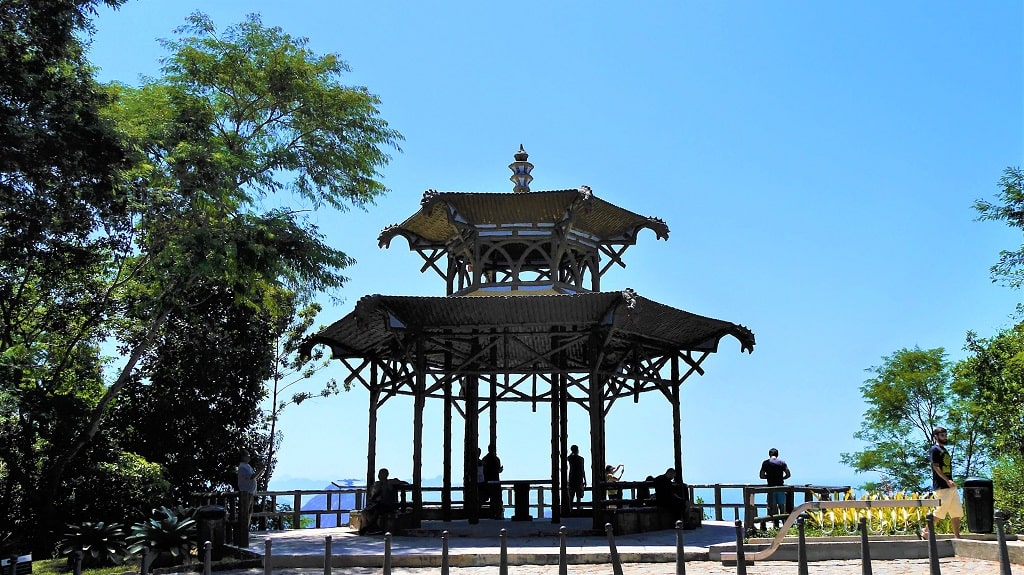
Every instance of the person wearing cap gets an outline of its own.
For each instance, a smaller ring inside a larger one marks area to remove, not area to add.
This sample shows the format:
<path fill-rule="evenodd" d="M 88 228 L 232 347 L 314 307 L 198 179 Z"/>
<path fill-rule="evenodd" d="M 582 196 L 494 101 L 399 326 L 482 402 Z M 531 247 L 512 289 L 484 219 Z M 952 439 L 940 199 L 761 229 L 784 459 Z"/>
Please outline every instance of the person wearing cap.
<path fill-rule="evenodd" d="M 607 498 L 610 500 L 621 500 L 621 491 L 613 486 L 613 484 L 621 480 L 624 470 L 624 464 L 620 464 L 616 466 L 606 465 L 605 470 L 605 481 L 609 486 L 607 489 Z M 616 505 L 609 505 L 610 508 L 614 508 Z"/>
<path fill-rule="evenodd" d="M 951 457 L 946 448 L 948 441 L 948 431 L 943 427 L 936 427 L 933 431 L 932 437 L 934 442 L 930 449 L 930 457 L 934 497 L 940 500 L 940 504 L 933 513 L 935 520 L 941 520 L 947 516 L 951 516 L 951 526 L 954 538 L 960 538 L 960 524 L 963 511 L 956 484 L 952 478 L 952 466 Z M 927 538 L 928 534 L 926 528 L 923 532 L 923 538 Z"/>

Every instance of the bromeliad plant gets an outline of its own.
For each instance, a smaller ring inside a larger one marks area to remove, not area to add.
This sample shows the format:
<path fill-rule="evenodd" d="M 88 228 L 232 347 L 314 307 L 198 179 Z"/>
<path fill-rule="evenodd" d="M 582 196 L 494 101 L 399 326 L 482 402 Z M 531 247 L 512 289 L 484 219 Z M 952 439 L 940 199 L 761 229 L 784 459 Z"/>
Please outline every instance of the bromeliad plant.
<path fill-rule="evenodd" d="M 900 535 L 920 533 L 926 522 L 926 516 L 930 509 L 919 507 L 895 507 L 891 508 L 843 509 L 828 509 L 808 512 L 807 527 L 821 532 L 823 536 L 842 535 L 855 535 L 859 533 L 859 525 L 861 518 L 866 518 L 869 533 L 873 535 Z M 847 491 L 841 500 L 848 501 L 856 500 L 865 501 L 896 500 L 908 500 L 925 498 L 926 494 L 898 492 L 890 495 L 866 493 L 857 500 L 852 491 Z M 948 530 L 948 520 L 936 522 L 936 533 Z"/>
<path fill-rule="evenodd" d="M 178 564 L 191 559 L 191 552 L 197 548 L 197 523 L 188 515 L 180 515 L 176 510 L 165 507 L 154 509 L 152 518 L 132 526 L 131 533 L 127 539 L 130 553 L 144 553 L 143 563 L 148 564 L 160 554 L 169 555 L 172 563 Z"/>
<path fill-rule="evenodd" d="M 130 554 L 126 541 L 126 535 L 121 524 L 117 523 L 91 522 L 84 522 L 78 525 L 68 525 L 64 538 L 58 545 L 58 554 L 67 556 L 67 564 L 69 569 L 73 569 L 77 557 L 81 555 L 83 568 L 107 567 L 121 565 Z"/>

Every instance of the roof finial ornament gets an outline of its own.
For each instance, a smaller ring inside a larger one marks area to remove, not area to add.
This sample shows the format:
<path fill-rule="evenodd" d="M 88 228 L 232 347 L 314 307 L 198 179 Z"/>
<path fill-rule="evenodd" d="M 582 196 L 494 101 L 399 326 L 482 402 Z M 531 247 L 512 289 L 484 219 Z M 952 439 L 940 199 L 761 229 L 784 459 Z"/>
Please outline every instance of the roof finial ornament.
<path fill-rule="evenodd" d="M 528 161 L 528 154 L 524 149 L 521 143 L 518 151 L 514 156 L 515 161 L 508 166 L 514 172 L 510 179 L 514 184 L 514 193 L 526 193 L 530 192 L 529 186 L 533 179 L 530 174 L 534 166 Z"/>

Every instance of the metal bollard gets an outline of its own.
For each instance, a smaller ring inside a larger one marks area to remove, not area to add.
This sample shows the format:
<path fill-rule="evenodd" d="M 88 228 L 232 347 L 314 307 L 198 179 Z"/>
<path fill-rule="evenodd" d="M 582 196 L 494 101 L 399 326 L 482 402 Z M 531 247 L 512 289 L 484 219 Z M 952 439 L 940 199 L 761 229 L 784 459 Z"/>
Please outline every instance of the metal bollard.
<path fill-rule="evenodd" d="M 264 554 L 264 575 L 272 575 L 272 540 L 269 536 L 265 540 L 264 545 L 265 549 Z"/>
<path fill-rule="evenodd" d="M 559 561 L 559 575 L 568 575 L 567 564 L 566 543 L 567 531 L 566 527 L 563 525 L 559 527 L 560 546 Z"/>
<path fill-rule="evenodd" d="M 392 535 L 389 531 L 384 534 L 384 541 L 385 545 L 384 552 L 384 556 L 383 575 L 391 575 L 392 563 L 391 555 Z"/>
<path fill-rule="evenodd" d="M 872 575 L 872 571 L 870 551 L 868 536 L 867 517 L 861 517 L 859 521 L 859 527 L 861 543 L 862 575 Z"/>
<path fill-rule="evenodd" d="M 76 550 L 74 554 L 73 575 L 82 575 L 82 565 L 84 554 L 81 550 Z M 11 564 L 14 565 L 15 564 L 16 558 L 11 558 Z M 11 571 L 12 575 L 16 574 L 16 569 Z"/>
<path fill-rule="evenodd" d="M 737 575 L 746 575 L 746 567 L 744 543 L 744 532 L 743 523 L 740 519 L 735 521 L 736 539 L 737 571 Z"/>
<path fill-rule="evenodd" d="M 449 560 L 448 537 L 448 531 L 446 530 L 442 532 L 442 550 L 441 575 L 449 575 Z"/>
<path fill-rule="evenodd" d="M 676 550 L 677 554 L 676 563 L 676 575 L 685 575 L 685 551 L 683 531 L 683 523 L 681 520 L 677 520 L 675 526 L 677 535 L 676 540 Z"/>
<path fill-rule="evenodd" d="M 613 572 L 614 575 L 623 575 L 622 567 L 614 539 L 613 528 L 611 523 L 606 523 L 605 528 L 609 544 L 610 557 L 612 562 Z"/>
<path fill-rule="evenodd" d="M 508 575 L 507 543 L 507 530 L 503 528 L 500 531 L 499 537 L 500 541 L 499 575 Z"/>
<path fill-rule="evenodd" d="M 331 575 L 332 569 L 332 535 L 326 535 L 325 538 L 324 565 L 324 575 Z"/>
<path fill-rule="evenodd" d="M 1006 540 L 1004 532 L 1004 527 L 1005 517 L 1002 511 L 997 510 L 994 514 L 994 518 L 996 526 L 997 532 L 998 550 L 1000 566 L 1000 575 L 1012 575 L 1011 571 L 1011 567 Z"/>
<path fill-rule="evenodd" d="M 211 575 L 212 571 L 212 541 L 205 541 L 203 546 L 204 550 L 203 563 L 203 575 Z"/>
<path fill-rule="evenodd" d="M 802 515 L 797 518 L 798 540 L 798 547 L 797 551 L 798 557 L 798 575 L 809 575 L 806 541 L 805 530 L 805 517 Z"/>
<path fill-rule="evenodd" d="M 928 536 L 929 564 L 929 571 L 930 575 L 942 575 L 940 570 L 934 520 L 934 514 L 929 512 L 926 518 L 927 522 Z"/>

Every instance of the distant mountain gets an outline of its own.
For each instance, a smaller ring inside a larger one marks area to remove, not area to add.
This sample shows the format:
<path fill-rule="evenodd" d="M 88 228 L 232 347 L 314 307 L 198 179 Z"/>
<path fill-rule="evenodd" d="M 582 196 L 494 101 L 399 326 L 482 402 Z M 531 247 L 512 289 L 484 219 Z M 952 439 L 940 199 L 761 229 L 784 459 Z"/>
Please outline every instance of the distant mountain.
<path fill-rule="evenodd" d="M 333 494 L 329 493 L 315 495 L 302 504 L 302 511 L 350 509 L 355 508 L 355 493 L 343 493 Z M 361 486 L 362 481 L 350 480 L 339 480 L 328 486 L 319 488 L 330 491 L 339 491 L 338 485 L 346 488 Z M 320 526 L 324 528 L 338 526 L 338 514 L 323 514 L 321 518 Z M 342 526 L 348 523 L 348 513 L 343 513 L 340 518 Z"/>

